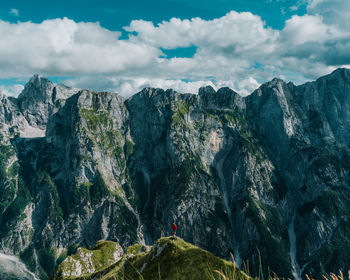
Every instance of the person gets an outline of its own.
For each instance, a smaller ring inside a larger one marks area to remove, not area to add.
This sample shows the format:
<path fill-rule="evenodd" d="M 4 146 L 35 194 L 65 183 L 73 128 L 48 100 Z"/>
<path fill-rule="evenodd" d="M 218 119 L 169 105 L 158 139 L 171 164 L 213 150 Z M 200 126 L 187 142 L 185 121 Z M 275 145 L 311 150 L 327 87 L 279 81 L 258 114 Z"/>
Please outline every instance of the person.
<path fill-rule="evenodd" d="M 173 238 L 175 238 L 176 234 L 177 226 L 175 222 L 173 222 L 173 225 L 172 223 L 171 228 L 173 232 Z"/>

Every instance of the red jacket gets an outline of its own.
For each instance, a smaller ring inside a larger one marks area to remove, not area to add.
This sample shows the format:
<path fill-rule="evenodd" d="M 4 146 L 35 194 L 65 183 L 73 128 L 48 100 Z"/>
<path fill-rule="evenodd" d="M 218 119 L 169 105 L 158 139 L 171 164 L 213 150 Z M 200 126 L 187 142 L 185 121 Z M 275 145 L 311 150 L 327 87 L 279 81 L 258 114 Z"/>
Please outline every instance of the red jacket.
<path fill-rule="evenodd" d="M 173 231 L 176 230 L 177 230 L 177 226 L 178 225 L 175 224 L 171 225 L 171 227 Z"/>

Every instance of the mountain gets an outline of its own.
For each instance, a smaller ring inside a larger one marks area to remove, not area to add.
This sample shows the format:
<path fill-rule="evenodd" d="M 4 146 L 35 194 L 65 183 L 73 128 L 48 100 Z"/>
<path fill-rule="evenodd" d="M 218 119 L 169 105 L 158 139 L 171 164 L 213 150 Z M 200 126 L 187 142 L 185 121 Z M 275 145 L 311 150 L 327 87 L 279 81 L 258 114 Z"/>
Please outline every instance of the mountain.
<path fill-rule="evenodd" d="M 299 86 L 276 79 L 264 84 L 250 95 L 243 98 L 229 88 L 222 88 L 216 91 L 211 86 L 200 89 L 198 95 L 178 93 L 172 90 L 146 88 L 127 100 L 114 93 L 78 90 L 56 85 L 42 77 L 34 76 L 17 99 L 0 95 L 0 213 L 0 252 L 19 256 L 37 276 L 44 280 L 53 272 L 59 262 L 80 246 L 91 247 L 99 240 L 117 241 L 124 250 L 134 243 L 152 244 L 162 236 L 169 234 L 172 221 L 176 218 L 181 238 L 226 259 L 233 253 L 239 266 L 245 261 L 251 264 L 250 270 L 253 275 L 259 274 L 259 255 L 266 275 L 268 268 L 279 276 L 300 279 L 306 273 L 316 278 L 323 273 L 349 269 L 350 252 L 349 221 L 350 215 L 350 139 L 350 69 L 338 69 L 329 75 Z"/>
<path fill-rule="evenodd" d="M 77 279 L 83 280 L 86 279 L 138 279 L 151 280 L 156 279 L 171 280 L 175 279 L 182 280 L 195 280 L 199 279 L 206 280 L 222 279 L 219 272 L 231 279 L 236 279 L 247 280 L 251 278 L 234 266 L 232 262 L 225 261 L 204 250 L 197 247 L 179 238 L 168 237 L 159 239 L 152 247 L 136 244 L 128 247 L 124 253 L 119 244 L 111 241 L 100 241 L 90 250 L 83 248 L 79 248 L 76 254 L 69 257 L 60 264 L 52 279 L 60 280 Z"/>

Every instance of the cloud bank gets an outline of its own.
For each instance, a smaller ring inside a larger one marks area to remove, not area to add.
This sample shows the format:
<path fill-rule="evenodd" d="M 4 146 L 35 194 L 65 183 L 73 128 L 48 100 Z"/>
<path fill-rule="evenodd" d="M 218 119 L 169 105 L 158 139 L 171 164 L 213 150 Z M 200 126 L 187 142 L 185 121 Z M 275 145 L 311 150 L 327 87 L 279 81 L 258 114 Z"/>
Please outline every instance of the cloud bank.
<path fill-rule="evenodd" d="M 300 16 L 294 15 L 286 21 L 283 30 L 271 29 L 260 17 L 249 12 L 240 13 L 232 11 L 222 17 L 211 20 L 196 18 L 182 20 L 175 18 L 156 24 L 150 21 L 134 20 L 120 32 L 112 31 L 101 27 L 99 23 L 77 22 L 67 18 L 47 20 L 40 23 L 24 22 L 11 23 L 0 20 L 0 78 L 19 77 L 27 77 L 35 73 L 51 76 L 71 76 L 76 78 L 67 80 L 67 84 L 78 87 L 115 91 L 127 96 L 146 86 L 172 88 L 182 92 L 197 92 L 198 87 L 208 84 L 218 87 L 229 86 L 243 95 L 248 94 L 262 83 L 276 76 L 299 83 L 330 72 L 337 67 L 350 65 L 350 43 L 349 20 L 350 2 L 346 0 L 308 0 L 307 14 Z M 166 57 L 166 50 L 174 50 L 188 47 L 196 47 L 196 53 L 190 57 Z M 121 32 L 127 32 L 127 39 L 122 39 Z"/>

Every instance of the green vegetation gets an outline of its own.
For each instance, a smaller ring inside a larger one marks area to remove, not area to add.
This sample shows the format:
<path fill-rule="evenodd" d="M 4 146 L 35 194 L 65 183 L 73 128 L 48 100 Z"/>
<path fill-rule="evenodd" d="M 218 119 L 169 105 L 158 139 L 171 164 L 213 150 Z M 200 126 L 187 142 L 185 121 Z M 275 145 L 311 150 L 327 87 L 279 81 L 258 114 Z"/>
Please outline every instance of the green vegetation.
<path fill-rule="evenodd" d="M 103 270 L 108 267 L 112 265 L 116 262 L 114 256 L 117 250 L 122 250 L 120 246 L 116 243 L 111 241 L 98 241 L 96 245 L 89 250 L 85 248 L 80 247 L 77 251 L 77 253 L 65 259 L 59 266 L 58 279 L 74 279 L 77 277 L 73 276 L 64 277 L 62 272 L 64 271 L 66 275 L 74 275 L 74 272 L 79 266 L 81 270 L 81 275 L 88 277 L 91 273 L 97 272 Z"/>
<path fill-rule="evenodd" d="M 144 279 L 184 279 L 188 280 L 193 279 L 222 279 L 214 270 L 223 271 L 228 274 L 232 274 L 235 269 L 234 265 L 231 263 L 218 258 L 210 253 L 184 241 L 178 237 L 176 240 L 168 237 L 159 239 L 153 248 L 150 252 L 138 254 L 127 262 L 126 271 L 135 279 L 137 279 L 139 273 L 137 272 L 146 262 L 146 264 L 141 274 Z M 244 276 L 244 274 L 237 270 L 236 272 L 236 276 Z"/>
<path fill-rule="evenodd" d="M 348 222 L 349 221 L 341 220 L 338 225 L 338 226 L 333 235 L 331 242 L 325 244 L 321 247 L 320 252 L 320 264 L 321 268 L 324 267 L 328 267 L 333 268 L 334 272 L 336 268 L 341 267 L 345 269 L 349 268 L 350 250 L 349 252 L 350 238 L 349 236 L 350 226 Z M 327 272 L 320 268 L 320 273 L 324 274 Z"/>
<path fill-rule="evenodd" d="M 4 212 L 14 199 L 16 192 L 16 188 L 17 180 L 16 178 L 18 174 L 18 163 L 16 162 L 7 169 L 8 160 L 15 155 L 15 151 L 11 145 L 4 145 L 0 144 L 0 191 L 2 194 L 0 198 L 0 215 Z M 1 137 L 0 141 L 3 138 Z"/>
<path fill-rule="evenodd" d="M 55 269 L 56 263 L 56 252 L 55 248 L 51 248 L 46 246 L 42 246 L 42 245 L 36 250 L 37 254 L 39 263 L 41 267 L 45 272 L 48 271 L 52 271 Z"/>
<path fill-rule="evenodd" d="M 123 138 L 120 130 L 116 129 L 116 123 L 115 125 L 112 117 L 111 117 L 109 112 L 106 110 L 89 109 L 81 108 L 80 111 L 81 117 L 85 120 L 86 124 L 86 128 L 83 127 L 82 130 L 85 134 L 87 138 L 91 140 L 91 145 L 98 145 L 105 152 L 110 155 L 115 154 L 115 147 L 122 147 Z M 120 156 L 119 154 L 115 156 Z"/>
<path fill-rule="evenodd" d="M 270 265 L 270 269 L 279 275 L 290 277 L 292 276 L 290 270 L 289 255 L 286 249 L 289 245 L 277 237 L 282 236 L 284 240 L 288 240 L 288 235 L 287 230 L 284 226 L 283 220 L 279 212 L 272 207 L 255 200 L 254 198 L 247 194 L 239 203 L 248 218 L 252 220 L 259 234 L 260 238 L 257 246 L 260 248 L 266 248 L 261 253 L 262 263 L 267 263 Z M 263 274 L 267 275 L 268 271 L 265 269 Z"/>
<path fill-rule="evenodd" d="M 97 243 L 92 249 L 91 247 L 92 254 L 93 252 L 91 259 L 93 264 L 96 268 L 98 270 L 107 265 L 115 262 L 113 255 L 116 251 L 117 249 L 121 250 L 121 247 L 119 246 L 114 242 L 110 241 L 105 241 L 101 240 L 97 242 Z"/>
<path fill-rule="evenodd" d="M 122 232 L 124 236 L 128 238 L 131 242 L 136 242 L 138 239 L 137 233 L 137 229 L 139 225 L 134 213 L 126 206 L 124 202 L 121 198 L 116 196 L 117 202 L 113 202 L 113 204 L 117 207 L 118 211 L 118 212 L 114 214 L 113 218 L 111 219 L 111 223 L 115 225 L 118 225 L 118 231 Z"/>
<path fill-rule="evenodd" d="M 190 112 L 190 108 L 193 104 L 193 102 L 187 103 L 189 102 L 184 101 L 180 101 L 172 117 L 173 121 L 173 124 L 183 124 L 184 122 L 184 115 L 188 114 Z"/>
<path fill-rule="evenodd" d="M 25 214 L 23 212 L 26 206 L 30 203 L 31 199 L 31 196 L 28 190 L 25 186 L 23 181 L 21 177 L 18 177 L 18 188 L 15 199 L 9 203 L 8 207 L 6 208 L 2 214 L 2 217 L 0 227 L 0 235 L 1 237 L 1 232 L 5 233 L 8 232 L 14 222 L 15 223 L 25 218 Z"/>
<path fill-rule="evenodd" d="M 20 258 L 26 265 L 31 271 L 35 271 L 36 265 L 36 263 L 34 257 L 33 258 L 34 252 L 34 247 L 32 243 L 31 245 L 26 248 L 25 250 L 20 253 Z"/>
<path fill-rule="evenodd" d="M 91 131 L 95 131 L 102 126 L 107 127 L 110 123 L 110 119 L 109 115 L 107 111 L 98 111 L 94 109 L 89 109 L 81 108 L 80 111 L 82 117 L 86 120 L 88 128 Z"/>
<path fill-rule="evenodd" d="M 105 183 L 99 171 L 98 173 L 94 179 L 90 182 L 86 182 L 79 184 L 76 185 L 73 192 L 74 194 L 74 198 L 80 201 L 83 200 L 89 201 L 93 204 L 95 204 L 99 203 L 102 199 L 112 195 L 109 189 Z"/>
<path fill-rule="evenodd" d="M 126 165 L 126 163 L 124 155 L 124 151 L 122 147 L 118 146 L 117 145 L 114 149 L 113 154 L 117 162 L 119 167 L 123 170 L 125 169 Z"/>
<path fill-rule="evenodd" d="M 61 263 L 67 258 L 68 254 L 68 250 L 66 249 L 64 249 L 61 254 L 57 256 L 56 264 L 59 265 Z"/>
<path fill-rule="evenodd" d="M 132 142 L 128 139 L 125 140 L 124 151 L 126 158 L 130 157 L 130 156 L 133 152 L 134 147 L 134 143 Z"/>
<path fill-rule="evenodd" d="M 195 176 L 199 173 L 203 173 L 204 176 L 208 175 L 202 170 L 204 169 L 202 165 L 202 163 L 198 154 L 196 153 L 190 153 L 192 154 L 188 154 L 181 164 L 176 172 L 179 175 L 177 183 L 177 188 L 174 188 L 174 193 L 175 197 L 179 198 L 183 196 L 188 197 L 189 193 L 188 192 L 189 189 L 192 189 L 192 183 L 194 180 Z"/>
<path fill-rule="evenodd" d="M 205 111 L 206 115 L 215 120 L 225 125 L 229 125 L 239 129 L 243 131 L 247 131 L 248 129 L 248 125 L 245 117 L 241 111 L 236 107 L 230 110 L 224 110 L 208 109 Z"/>
<path fill-rule="evenodd" d="M 344 196 L 341 191 L 342 190 L 333 191 L 335 190 L 327 190 L 329 191 L 324 191 L 321 196 L 318 197 L 315 202 L 315 206 L 325 215 L 329 218 L 345 217 L 348 212 L 348 209 L 350 209 L 350 204 L 349 200 L 345 199 L 344 200 Z"/>
<path fill-rule="evenodd" d="M 37 182 L 39 186 L 40 189 L 45 190 L 47 198 L 45 202 L 46 204 L 46 211 L 47 215 L 51 218 L 50 220 L 55 222 L 60 223 L 63 221 L 63 211 L 60 206 L 60 199 L 58 191 L 56 186 L 47 172 L 42 171 L 37 173 Z"/>
<path fill-rule="evenodd" d="M 206 116 L 220 123 L 223 128 L 229 128 L 234 134 L 238 135 L 239 143 L 243 149 L 256 156 L 258 162 L 263 161 L 266 157 L 259 147 L 258 143 L 250 126 L 244 115 L 238 107 L 235 107 L 229 110 L 209 109 L 205 111 Z"/>
<path fill-rule="evenodd" d="M 242 272 L 231 262 L 226 261 L 216 257 L 210 253 L 193 245 L 186 242 L 180 238 L 165 237 L 158 240 L 152 248 L 147 247 L 137 244 L 129 247 L 119 262 L 115 263 L 104 269 L 102 268 L 97 272 L 83 275 L 79 277 L 65 277 L 59 276 L 56 280 L 74 280 L 101 279 L 120 280 L 118 279 L 133 280 L 139 279 L 148 280 L 154 280 L 158 279 L 163 280 L 220 280 L 225 279 L 220 274 L 224 275 L 228 279 L 252 279 Z M 62 276 L 62 271 L 66 268 L 63 262 L 59 267 L 58 274 Z M 96 258 L 101 261 L 103 257 Z M 77 258 L 77 254 L 71 258 Z M 106 259 L 102 262 L 106 263 Z"/>
<path fill-rule="evenodd" d="M 7 174 L 10 178 L 14 178 L 18 175 L 19 171 L 19 166 L 18 162 L 14 162 L 8 169 Z"/>
<path fill-rule="evenodd" d="M 319 196 L 315 199 L 311 201 L 306 203 L 300 207 L 299 206 L 298 212 L 301 216 L 305 216 L 305 215 L 310 213 L 315 207 L 323 214 L 328 218 L 345 217 L 347 212 L 350 207 L 350 203 L 349 200 L 345 199 L 340 189 L 336 191 L 334 190 L 326 190 Z"/>
<path fill-rule="evenodd" d="M 92 97 L 92 106 L 88 108 L 79 107 L 79 111 L 81 118 L 81 127 L 79 127 L 82 139 L 86 144 L 86 152 L 80 159 L 93 163 L 97 167 L 99 163 L 93 160 L 91 154 L 98 149 L 101 154 L 114 158 L 116 162 L 116 167 L 118 170 L 118 176 L 123 180 L 127 175 L 127 159 L 132 154 L 134 145 L 125 135 L 125 128 L 114 115 L 110 105 L 105 106 L 102 104 L 110 104 L 111 96 L 104 92 L 100 93 L 90 93 L 86 96 Z M 76 194 L 88 199 L 93 199 L 91 192 L 102 184 L 93 183 L 92 187 L 84 188 L 84 186 L 79 186 L 76 190 Z"/>
<path fill-rule="evenodd" d="M 74 192 L 75 196 L 79 197 L 83 200 L 91 201 L 90 200 L 90 188 L 94 185 L 90 182 L 85 182 L 81 184 L 76 186 L 74 189 Z"/>

